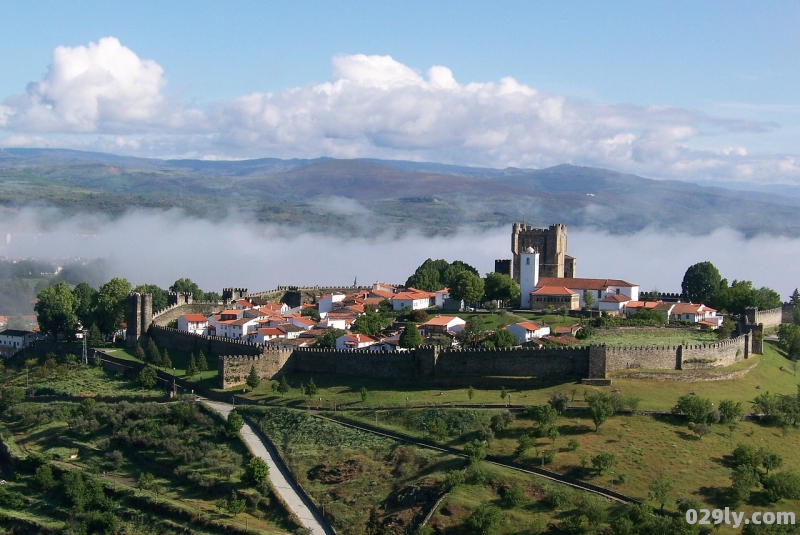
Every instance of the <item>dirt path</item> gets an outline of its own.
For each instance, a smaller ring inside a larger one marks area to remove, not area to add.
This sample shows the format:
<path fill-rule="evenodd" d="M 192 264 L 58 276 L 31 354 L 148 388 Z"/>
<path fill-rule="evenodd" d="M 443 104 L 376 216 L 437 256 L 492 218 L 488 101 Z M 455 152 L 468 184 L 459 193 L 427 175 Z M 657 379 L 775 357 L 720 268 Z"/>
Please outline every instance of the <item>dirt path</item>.
<path fill-rule="evenodd" d="M 268 463 L 270 480 L 275 491 L 299 519 L 303 526 L 311 530 L 316 535 L 331 535 L 335 533 L 326 522 L 298 489 L 288 469 L 278 457 L 270 445 L 262 441 L 248 423 L 244 423 L 240 433 L 242 438 L 253 453 Z M 202 402 L 225 417 L 235 408 L 230 404 L 206 400 L 202 400 Z"/>

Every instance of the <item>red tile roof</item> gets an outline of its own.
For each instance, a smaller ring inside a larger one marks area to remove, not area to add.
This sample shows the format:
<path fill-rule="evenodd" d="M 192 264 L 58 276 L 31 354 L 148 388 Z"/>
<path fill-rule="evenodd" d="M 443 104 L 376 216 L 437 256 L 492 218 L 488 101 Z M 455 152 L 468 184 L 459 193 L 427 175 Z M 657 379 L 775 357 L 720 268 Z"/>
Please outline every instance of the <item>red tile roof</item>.
<path fill-rule="evenodd" d="M 600 302 L 621 303 L 629 302 L 631 301 L 630 297 L 623 295 L 612 294 L 607 296 L 600 300 Z"/>
<path fill-rule="evenodd" d="M 201 314 L 196 313 L 194 314 L 186 314 L 181 317 L 185 318 L 188 322 L 206 322 L 207 318 Z"/>
<path fill-rule="evenodd" d="M 538 325 L 531 322 L 520 322 L 515 325 L 522 327 L 528 331 L 536 331 L 541 329 L 543 327 L 540 325 Z"/>
<path fill-rule="evenodd" d="M 604 290 L 610 286 L 629 287 L 638 286 L 638 285 L 617 279 L 601 279 L 579 278 L 570 278 L 540 277 L 537 287 L 554 286 L 563 286 L 575 290 Z"/>
<path fill-rule="evenodd" d="M 445 326 L 454 320 L 459 319 L 462 319 L 455 316 L 437 316 L 432 318 L 422 325 L 437 326 Z"/>
<path fill-rule="evenodd" d="M 538 287 L 530 294 L 543 295 L 577 295 L 574 291 L 562 286 L 541 286 L 543 287 Z"/>

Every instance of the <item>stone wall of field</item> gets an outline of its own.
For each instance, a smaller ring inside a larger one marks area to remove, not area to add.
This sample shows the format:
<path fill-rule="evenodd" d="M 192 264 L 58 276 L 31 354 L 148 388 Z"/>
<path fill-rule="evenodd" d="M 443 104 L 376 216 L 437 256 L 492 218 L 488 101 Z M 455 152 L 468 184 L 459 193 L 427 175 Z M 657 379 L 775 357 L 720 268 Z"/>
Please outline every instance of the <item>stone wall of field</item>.
<path fill-rule="evenodd" d="M 605 352 L 606 365 L 605 369 L 606 373 L 614 371 L 629 369 L 690 369 L 728 366 L 743 358 L 749 358 L 751 352 L 750 335 L 746 334 L 732 339 L 704 345 L 651 346 L 633 347 L 606 347 Z"/>
<path fill-rule="evenodd" d="M 731 365 L 740 360 L 749 358 L 752 349 L 751 344 L 751 337 L 748 333 L 732 339 L 721 341 L 715 344 L 682 346 L 681 361 L 678 369 L 687 369 L 722 367 Z"/>
<path fill-rule="evenodd" d="M 258 378 L 271 380 L 293 367 L 291 363 L 293 350 L 280 348 L 264 349 L 259 355 L 221 355 L 218 360 L 218 375 L 220 379 L 220 385 L 224 388 L 245 384 L 251 368 L 255 368 Z"/>

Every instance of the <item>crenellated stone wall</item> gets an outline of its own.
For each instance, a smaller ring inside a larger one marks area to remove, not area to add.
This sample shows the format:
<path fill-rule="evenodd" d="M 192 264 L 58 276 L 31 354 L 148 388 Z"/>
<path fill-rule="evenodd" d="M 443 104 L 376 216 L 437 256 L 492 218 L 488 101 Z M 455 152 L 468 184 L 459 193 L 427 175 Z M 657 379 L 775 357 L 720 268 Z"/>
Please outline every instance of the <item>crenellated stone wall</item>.
<path fill-rule="evenodd" d="M 222 311 L 225 307 L 224 303 L 220 302 L 202 302 L 178 303 L 169 306 L 153 314 L 152 320 L 153 324 L 160 326 L 166 326 L 171 322 L 176 320 L 181 316 L 185 314 L 195 313 L 199 313 L 207 316 Z"/>
<path fill-rule="evenodd" d="M 514 376 L 537 377 L 568 376 L 586 377 L 589 369 L 589 347 L 551 348 L 470 349 L 444 350 L 440 352 L 436 361 L 434 373 L 436 377 L 460 375 L 461 376 Z"/>

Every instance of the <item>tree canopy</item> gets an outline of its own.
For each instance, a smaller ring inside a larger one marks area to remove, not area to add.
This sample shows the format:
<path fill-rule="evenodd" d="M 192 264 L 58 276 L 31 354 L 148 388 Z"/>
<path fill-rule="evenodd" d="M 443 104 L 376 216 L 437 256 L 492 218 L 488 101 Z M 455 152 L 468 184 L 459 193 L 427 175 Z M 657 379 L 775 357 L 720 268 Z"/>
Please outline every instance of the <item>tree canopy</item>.
<path fill-rule="evenodd" d="M 467 271 L 479 277 L 479 272 L 473 267 L 461 261 L 457 260 L 450 263 L 443 259 L 433 260 L 429 258 L 418 267 L 415 271 L 406 281 L 406 287 L 413 287 L 422 290 L 432 292 L 451 286 L 457 274 L 463 271 Z"/>
<path fill-rule="evenodd" d="M 95 308 L 98 326 L 102 332 L 109 334 L 114 333 L 121 325 L 124 320 L 124 316 L 127 298 L 128 295 L 131 291 L 131 285 L 125 278 L 113 278 L 106 283 L 101 285 L 96 296 L 96 301 Z"/>
<path fill-rule="evenodd" d="M 500 273 L 493 272 L 487 274 L 484 280 L 484 298 L 488 300 L 496 300 L 505 303 L 519 299 L 520 295 L 520 289 L 519 284 L 507 275 Z"/>
<path fill-rule="evenodd" d="M 54 339 L 61 333 L 68 333 L 74 329 L 78 321 L 78 317 L 76 314 L 77 300 L 65 281 L 42 289 L 37 295 L 38 301 L 34 307 L 38 315 L 38 324 L 42 333 L 53 335 Z"/>
<path fill-rule="evenodd" d="M 704 261 L 690 266 L 685 273 L 681 286 L 683 295 L 688 299 L 695 303 L 709 303 L 713 295 L 719 288 L 722 278 L 718 269 L 710 261 Z"/>
<path fill-rule="evenodd" d="M 325 332 L 318 336 L 315 341 L 315 347 L 322 348 L 334 348 L 336 344 L 336 340 L 343 335 L 346 334 L 346 331 L 339 329 L 331 328 L 327 328 Z"/>
<path fill-rule="evenodd" d="M 449 285 L 451 298 L 458 300 L 463 300 L 467 303 L 477 303 L 481 301 L 484 295 L 484 281 L 478 275 L 466 270 L 458 273 Z"/>
<path fill-rule="evenodd" d="M 217 301 L 221 299 L 221 296 L 215 292 L 206 292 L 199 288 L 198 284 L 187 278 L 180 278 L 173 283 L 169 288 L 169 291 L 174 292 L 191 292 L 194 301 Z"/>
<path fill-rule="evenodd" d="M 398 343 L 400 347 L 407 348 L 414 348 L 419 346 L 424 342 L 416 326 L 412 323 L 408 323 L 399 338 Z"/>
<path fill-rule="evenodd" d="M 134 292 L 141 293 L 148 293 L 152 295 L 152 307 L 154 312 L 157 311 L 162 310 L 167 307 L 168 301 L 168 292 L 165 290 L 154 284 L 140 284 L 133 289 Z"/>

